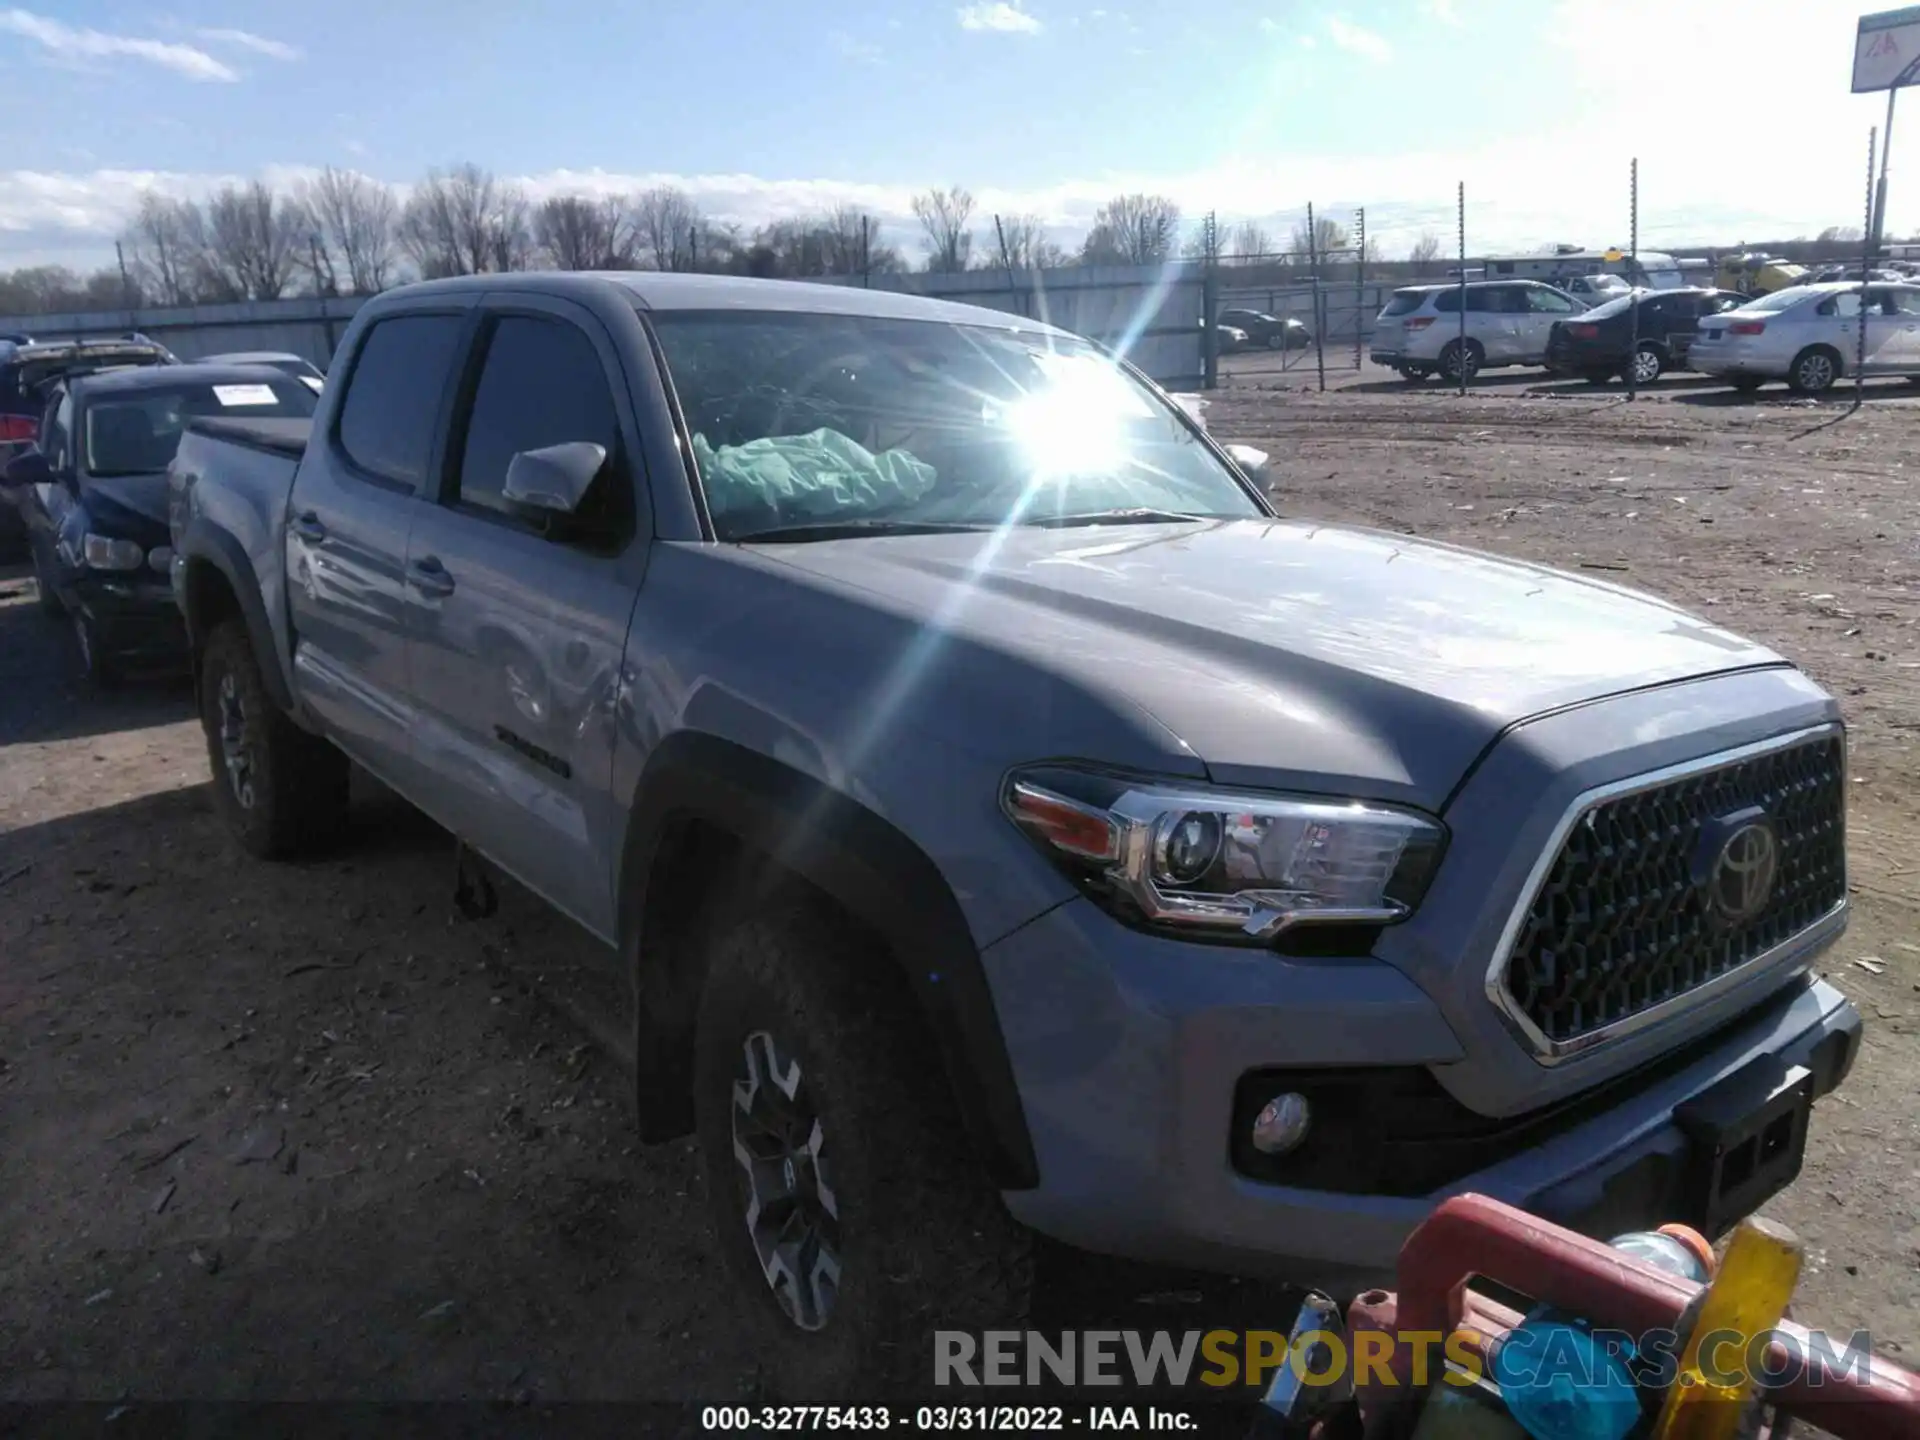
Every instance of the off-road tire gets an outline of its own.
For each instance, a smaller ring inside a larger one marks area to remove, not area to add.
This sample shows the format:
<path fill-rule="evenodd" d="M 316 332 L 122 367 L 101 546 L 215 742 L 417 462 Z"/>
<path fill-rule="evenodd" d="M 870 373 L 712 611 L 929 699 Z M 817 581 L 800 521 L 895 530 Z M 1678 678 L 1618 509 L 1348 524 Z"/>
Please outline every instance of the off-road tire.
<path fill-rule="evenodd" d="M 1794 393 L 1802 395 L 1818 395 L 1830 390 L 1841 375 L 1844 363 L 1836 350 L 1827 345 L 1813 345 L 1805 348 L 1795 356 L 1788 370 L 1788 386 Z"/>
<path fill-rule="evenodd" d="M 260 859 L 285 859 L 326 847 L 341 838 L 347 823 L 350 767 L 344 753 L 296 725 L 268 694 L 244 624 L 235 619 L 219 625 L 208 638 L 200 661 L 199 700 L 201 720 L 207 743 L 216 807 L 244 849 Z M 222 734 L 223 706 L 236 700 L 244 721 L 248 772 L 246 799 L 229 765 Z"/>
<path fill-rule="evenodd" d="M 1439 355 L 1439 371 L 1443 379 L 1456 383 L 1460 380 L 1462 348 L 1461 342 L 1456 339 L 1447 343 Z M 1466 379 L 1471 382 L 1484 364 L 1484 351 L 1479 342 L 1469 339 L 1464 346 Z"/>
<path fill-rule="evenodd" d="M 1012 1219 L 965 1137 L 940 1059 L 894 960 L 810 894 L 772 896 L 738 919 L 711 929 L 695 1042 L 695 1109 L 711 1219 L 743 1316 L 750 1317 L 764 1390 L 777 1400 L 828 1400 L 854 1394 L 911 1394 L 931 1384 L 936 1328 L 972 1331 L 1019 1323 L 1027 1310 L 1033 1282 L 1034 1236 Z M 747 1077 L 746 1046 L 761 1031 L 794 1063 L 823 1137 L 824 1168 L 834 1193 L 840 1286 L 822 1326 L 805 1330 L 781 1308 L 763 1270 L 746 1225 L 748 1186 L 734 1151 L 735 1082 Z"/>

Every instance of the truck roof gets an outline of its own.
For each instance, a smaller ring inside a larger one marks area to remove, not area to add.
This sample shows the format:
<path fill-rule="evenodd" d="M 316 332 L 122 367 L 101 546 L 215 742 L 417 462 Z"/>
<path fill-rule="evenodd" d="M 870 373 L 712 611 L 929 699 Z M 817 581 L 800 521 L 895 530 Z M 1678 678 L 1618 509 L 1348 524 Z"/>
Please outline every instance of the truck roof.
<path fill-rule="evenodd" d="M 447 278 L 403 287 L 405 294 L 479 290 L 495 292 L 518 290 L 564 295 L 613 286 L 625 291 L 639 307 L 653 311 L 706 310 L 774 311 L 942 321 L 958 324 L 996 323 L 1025 330 L 1064 334 L 1044 322 L 990 308 L 895 291 L 864 287 L 733 276 L 649 271 L 521 272 Z"/>

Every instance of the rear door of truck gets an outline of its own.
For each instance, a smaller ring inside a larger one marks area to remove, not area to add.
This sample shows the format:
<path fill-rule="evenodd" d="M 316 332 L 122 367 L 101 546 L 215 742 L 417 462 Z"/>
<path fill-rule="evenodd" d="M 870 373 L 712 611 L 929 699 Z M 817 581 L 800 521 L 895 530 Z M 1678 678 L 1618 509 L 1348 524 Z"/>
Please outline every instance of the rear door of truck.
<path fill-rule="evenodd" d="M 634 426 L 630 381 L 609 331 L 588 308 L 561 297 L 505 291 L 486 296 L 451 423 L 446 462 L 413 522 L 407 560 L 411 686 L 418 709 L 414 745 L 427 788 L 418 798 L 443 823 L 595 933 L 611 938 L 616 930 L 612 877 L 604 857 L 618 853 L 625 817 L 611 784 L 616 710 L 628 626 L 645 569 L 651 517 L 640 475 L 641 438 Z M 501 493 L 514 454 L 572 442 L 599 444 L 608 459 L 575 515 L 555 522 L 510 504 Z"/>
<path fill-rule="evenodd" d="M 290 495 L 285 545 L 296 687 L 305 703 L 324 720 L 342 747 L 383 779 L 410 793 L 416 779 L 412 739 L 414 712 L 408 675 L 406 549 L 422 490 L 441 451 L 460 347 L 474 305 L 469 297 L 440 297 L 432 307 L 387 315 L 366 328 L 348 361 L 339 401 L 313 435 Z"/>

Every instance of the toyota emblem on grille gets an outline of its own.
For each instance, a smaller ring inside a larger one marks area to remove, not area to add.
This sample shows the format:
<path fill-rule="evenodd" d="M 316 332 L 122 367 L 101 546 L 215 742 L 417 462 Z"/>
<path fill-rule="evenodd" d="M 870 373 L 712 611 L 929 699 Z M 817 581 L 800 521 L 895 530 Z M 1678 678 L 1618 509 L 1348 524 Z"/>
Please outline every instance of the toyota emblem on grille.
<path fill-rule="evenodd" d="M 1772 825 L 1764 817 L 1751 819 L 1731 830 L 1719 844 L 1706 885 L 1711 906 L 1724 921 L 1736 924 L 1751 920 L 1761 912 L 1770 897 L 1778 866 L 1778 841 Z"/>

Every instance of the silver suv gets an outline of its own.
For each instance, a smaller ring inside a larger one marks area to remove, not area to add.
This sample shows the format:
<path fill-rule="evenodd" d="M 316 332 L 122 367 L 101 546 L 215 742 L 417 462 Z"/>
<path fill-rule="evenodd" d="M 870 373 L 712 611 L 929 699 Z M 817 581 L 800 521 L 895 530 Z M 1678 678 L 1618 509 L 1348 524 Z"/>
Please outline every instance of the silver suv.
<path fill-rule="evenodd" d="M 1371 343 L 1372 362 L 1394 368 L 1410 381 L 1422 380 L 1437 372 L 1449 379 L 1458 379 L 1463 368 L 1469 379 L 1484 366 L 1543 365 L 1553 323 L 1582 312 L 1585 307 L 1554 287 L 1532 281 L 1479 281 L 1464 284 L 1416 286 L 1395 290 L 1376 320 Z M 1466 311 L 1463 340 L 1461 320 L 1462 302 Z"/>

